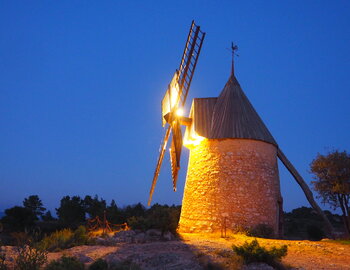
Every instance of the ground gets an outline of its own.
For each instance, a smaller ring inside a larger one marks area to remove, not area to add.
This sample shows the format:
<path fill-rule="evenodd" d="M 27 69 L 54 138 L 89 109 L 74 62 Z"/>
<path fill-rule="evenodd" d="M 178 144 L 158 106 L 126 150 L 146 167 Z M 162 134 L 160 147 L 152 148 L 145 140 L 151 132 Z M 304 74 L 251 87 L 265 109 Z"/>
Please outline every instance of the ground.
<path fill-rule="evenodd" d="M 250 241 L 254 239 L 241 234 L 232 234 L 226 238 L 222 238 L 218 235 L 185 234 L 181 234 L 181 241 L 160 241 L 145 243 L 119 243 L 114 246 L 80 246 L 58 252 L 48 254 L 49 261 L 56 259 L 64 254 L 76 256 L 87 265 L 99 258 L 103 258 L 110 262 L 115 261 L 119 261 L 130 260 L 137 264 L 141 265 L 141 269 L 203 269 L 203 265 L 210 263 L 215 263 L 226 267 L 226 269 L 239 269 L 242 267 L 239 259 L 234 254 L 231 248 L 233 244 L 238 245 L 242 244 L 246 241 Z M 286 245 L 288 246 L 288 255 L 283 259 L 283 263 L 297 269 L 350 269 L 350 245 L 328 241 L 298 241 L 267 239 L 256 238 L 261 245 L 267 247 Z M 15 254 L 13 248 L 7 247 L 7 259 L 13 260 Z"/>

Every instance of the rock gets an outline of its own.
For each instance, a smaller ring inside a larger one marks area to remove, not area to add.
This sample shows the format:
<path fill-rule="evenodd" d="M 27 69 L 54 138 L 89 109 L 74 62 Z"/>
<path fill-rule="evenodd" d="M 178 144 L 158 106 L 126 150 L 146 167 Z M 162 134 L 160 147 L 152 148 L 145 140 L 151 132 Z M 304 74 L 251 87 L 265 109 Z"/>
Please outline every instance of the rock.
<path fill-rule="evenodd" d="M 142 232 L 137 234 L 134 236 L 134 242 L 137 243 L 145 243 L 146 241 L 146 234 Z"/>
<path fill-rule="evenodd" d="M 89 263 L 93 261 L 93 259 L 83 254 L 75 254 L 75 258 L 76 256 L 80 262 L 85 263 Z"/>
<path fill-rule="evenodd" d="M 169 231 L 165 233 L 164 232 L 163 239 L 167 241 L 171 241 L 175 239 L 174 235 L 170 232 Z"/>
<path fill-rule="evenodd" d="M 130 243 L 134 242 L 134 237 L 136 234 L 136 232 L 132 230 L 129 230 L 125 231 L 121 231 L 114 234 L 113 238 L 117 243 L 119 242 L 123 242 Z"/>
<path fill-rule="evenodd" d="M 267 264 L 263 263 L 251 263 L 242 267 L 243 270 L 273 270 L 275 269 L 271 266 Z"/>
<path fill-rule="evenodd" d="M 125 231 L 120 231 L 115 233 L 113 237 L 116 238 L 122 238 L 134 236 L 137 233 L 133 230 L 127 230 Z"/>
<path fill-rule="evenodd" d="M 149 236 L 161 236 L 161 234 L 162 234 L 160 230 L 154 229 L 150 229 L 146 231 L 146 234 Z"/>

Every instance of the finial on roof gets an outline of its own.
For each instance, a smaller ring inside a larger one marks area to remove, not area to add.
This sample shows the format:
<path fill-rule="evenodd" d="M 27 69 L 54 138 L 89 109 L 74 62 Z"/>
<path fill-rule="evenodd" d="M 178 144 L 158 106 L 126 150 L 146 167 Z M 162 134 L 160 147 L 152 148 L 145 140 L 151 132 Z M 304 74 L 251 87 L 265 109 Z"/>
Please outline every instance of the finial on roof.
<path fill-rule="evenodd" d="M 231 41 L 231 45 L 232 59 L 232 63 L 231 72 L 231 76 L 234 76 L 234 59 L 235 51 L 239 50 L 238 49 L 238 46 L 236 45 L 232 42 Z M 236 55 L 238 56 L 237 53 Z"/>

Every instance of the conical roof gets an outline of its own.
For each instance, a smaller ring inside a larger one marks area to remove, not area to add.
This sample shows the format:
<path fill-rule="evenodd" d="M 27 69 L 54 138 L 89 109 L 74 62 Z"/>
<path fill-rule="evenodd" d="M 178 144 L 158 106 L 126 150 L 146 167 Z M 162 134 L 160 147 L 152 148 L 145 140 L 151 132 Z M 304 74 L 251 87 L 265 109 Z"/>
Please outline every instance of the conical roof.
<path fill-rule="evenodd" d="M 191 111 L 191 116 L 193 120 L 194 129 L 198 135 L 211 139 L 239 138 L 259 140 L 273 144 L 277 146 L 277 144 L 273 137 L 242 90 L 240 85 L 232 72 L 230 77 L 218 98 L 203 98 L 195 99 Z"/>
<path fill-rule="evenodd" d="M 265 125 L 244 93 L 239 83 L 232 73 L 229 79 L 217 100 L 213 110 L 211 126 L 211 138 L 241 138 L 261 140 L 277 145 L 273 137 Z"/>

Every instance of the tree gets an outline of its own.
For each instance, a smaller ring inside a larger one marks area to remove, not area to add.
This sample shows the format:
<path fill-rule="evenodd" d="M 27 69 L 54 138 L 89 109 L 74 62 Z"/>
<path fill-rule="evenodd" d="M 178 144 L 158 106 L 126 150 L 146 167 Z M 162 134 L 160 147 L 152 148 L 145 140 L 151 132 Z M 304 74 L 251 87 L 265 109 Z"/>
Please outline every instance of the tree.
<path fill-rule="evenodd" d="M 39 199 L 38 195 L 32 195 L 27 198 L 24 199 L 23 204 L 24 207 L 31 210 L 35 215 L 37 220 L 38 219 L 43 215 L 46 209 L 43 205 L 42 201 Z"/>
<path fill-rule="evenodd" d="M 324 155 L 318 154 L 317 156 L 310 165 L 313 174 L 316 181 L 312 181 L 314 188 L 318 193 L 323 203 L 328 203 L 334 209 L 340 208 L 343 215 L 344 226 L 348 234 L 350 234 L 349 204 L 350 194 L 350 156 L 346 151 L 340 152 L 336 150 Z"/>
<path fill-rule="evenodd" d="M 110 206 L 107 207 L 106 216 L 107 216 L 107 220 L 115 224 L 119 224 L 123 222 L 121 218 L 121 214 L 120 211 L 117 206 L 114 199 L 113 201 L 112 199 Z"/>
<path fill-rule="evenodd" d="M 96 216 L 100 216 L 98 217 L 103 218 L 104 214 L 104 212 L 106 209 L 106 201 L 101 198 L 100 201 L 97 195 L 93 198 L 89 195 L 86 195 L 83 201 L 83 206 L 84 204 L 85 211 L 89 216 L 91 218 L 95 218 Z"/>
<path fill-rule="evenodd" d="M 56 219 L 52 216 L 51 211 L 47 211 L 43 216 L 42 214 L 42 220 L 47 222 L 52 221 L 53 221 Z"/>
<path fill-rule="evenodd" d="M 36 217 L 34 213 L 29 209 L 24 207 L 16 206 L 5 210 L 5 214 L 6 214 L 2 219 L 3 224 L 10 230 L 13 231 L 23 231 L 28 228 L 33 226 L 36 219 Z"/>
<path fill-rule="evenodd" d="M 83 200 L 78 196 L 73 196 L 71 199 L 70 196 L 66 196 L 61 199 L 60 203 L 60 207 L 56 209 L 56 212 L 59 219 L 62 223 L 73 226 L 73 227 L 85 221 L 85 211 L 83 203 Z"/>

